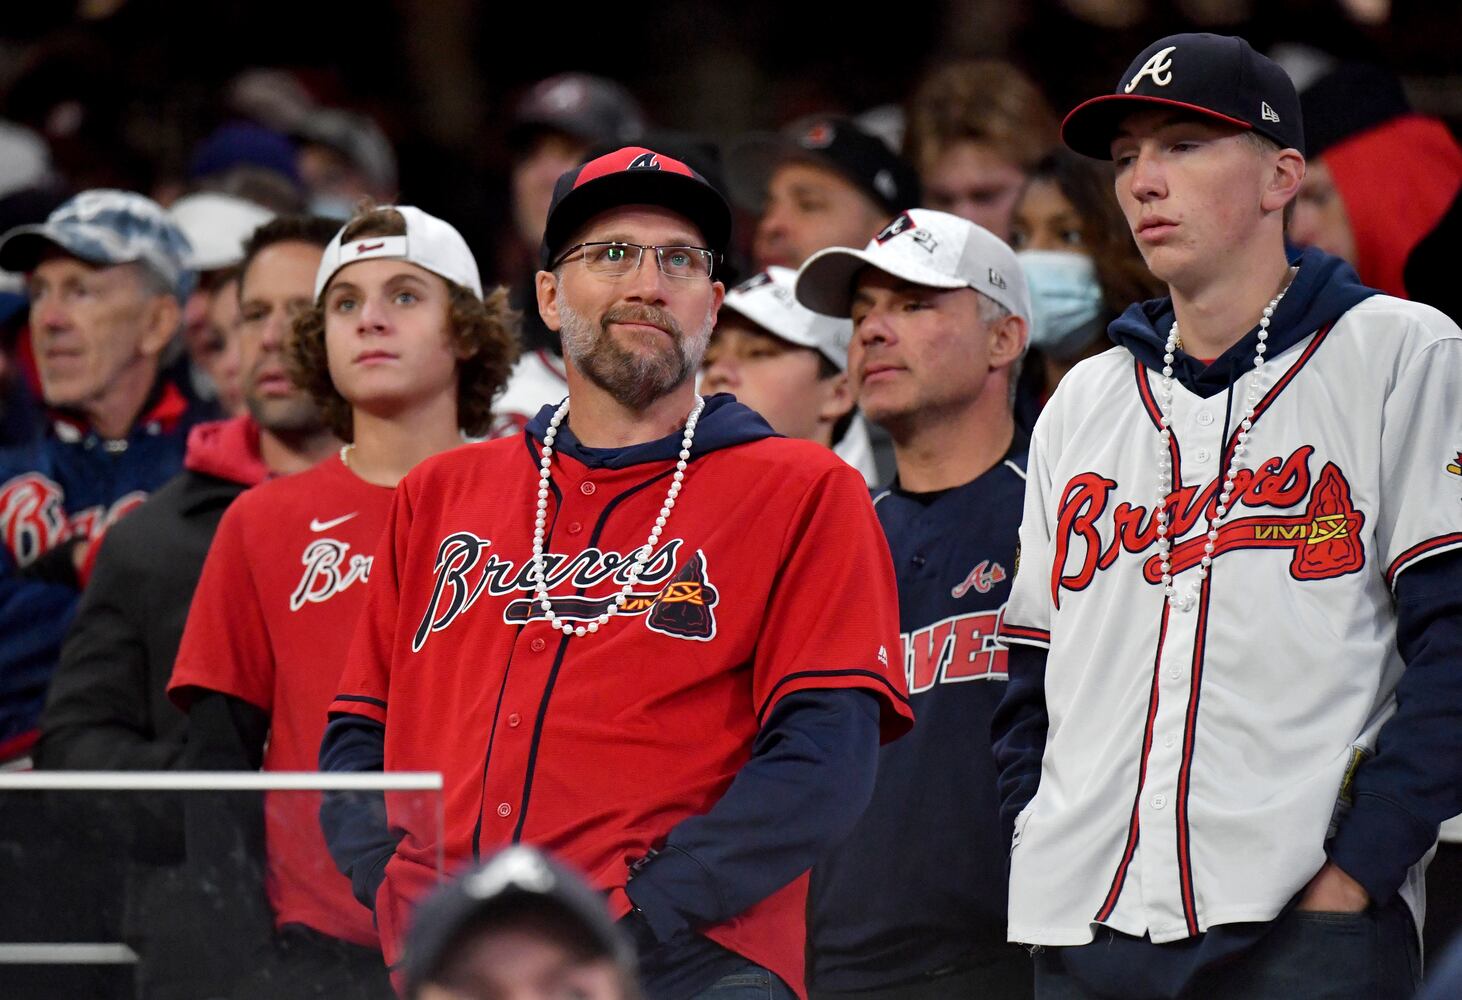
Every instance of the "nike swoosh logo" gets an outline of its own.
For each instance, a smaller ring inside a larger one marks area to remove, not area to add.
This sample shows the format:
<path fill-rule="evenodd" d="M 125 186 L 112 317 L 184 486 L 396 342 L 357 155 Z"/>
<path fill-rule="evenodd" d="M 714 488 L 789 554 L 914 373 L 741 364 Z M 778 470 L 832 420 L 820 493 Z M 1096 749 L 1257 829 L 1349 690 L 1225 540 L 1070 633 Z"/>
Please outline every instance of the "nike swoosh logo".
<path fill-rule="evenodd" d="M 358 512 L 353 512 L 328 521 L 321 521 L 317 519 L 312 519 L 309 526 L 312 532 L 322 532 L 339 525 L 358 515 Z"/>

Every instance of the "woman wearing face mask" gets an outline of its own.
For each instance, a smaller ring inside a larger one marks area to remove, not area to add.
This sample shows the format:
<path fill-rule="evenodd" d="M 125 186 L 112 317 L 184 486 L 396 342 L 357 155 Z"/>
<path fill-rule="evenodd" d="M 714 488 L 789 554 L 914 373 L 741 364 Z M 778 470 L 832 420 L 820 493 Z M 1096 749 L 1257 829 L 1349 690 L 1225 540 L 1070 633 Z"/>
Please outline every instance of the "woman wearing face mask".
<path fill-rule="evenodd" d="M 1028 351 L 1016 390 L 1015 415 L 1018 423 L 1028 430 L 1061 378 L 1079 361 L 1111 347 L 1105 333 L 1107 324 L 1129 305 L 1163 293 L 1137 251 L 1112 193 L 1111 165 L 1060 148 L 1037 164 L 1016 204 L 1012 220 L 1011 243 L 1024 269 L 1031 296 L 1033 315 Z"/>

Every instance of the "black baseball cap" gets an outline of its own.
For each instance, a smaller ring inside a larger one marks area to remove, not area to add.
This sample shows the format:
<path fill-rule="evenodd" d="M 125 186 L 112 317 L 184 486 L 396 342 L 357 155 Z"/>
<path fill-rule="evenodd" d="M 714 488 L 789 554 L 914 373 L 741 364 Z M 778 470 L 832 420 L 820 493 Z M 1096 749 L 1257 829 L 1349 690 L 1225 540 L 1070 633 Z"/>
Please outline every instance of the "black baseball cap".
<path fill-rule="evenodd" d="M 847 118 L 820 116 L 795 123 L 782 133 L 753 133 L 736 142 L 727 153 L 727 175 L 731 196 L 748 211 L 761 211 L 772 175 L 784 162 L 800 160 L 827 167 L 853 184 L 892 216 L 922 201 L 921 183 L 916 169 L 881 140 Z"/>
<path fill-rule="evenodd" d="M 1066 145 L 1080 154 L 1103 160 L 1111 160 L 1110 145 L 1123 119 L 1144 107 L 1164 105 L 1212 118 L 1268 137 L 1283 147 L 1305 151 L 1304 132 L 1300 104 L 1293 81 L 1279 64 L 1255 51 L 1243 38 L 1205 33 L 1190 33 L 1167 36 L 1148 46 L 1130 65 L 1112 93 L 1084 101 L 1066 116 L 1060 133 Z"/>
<path fill-rule="evenodd" d="M 604 897 L 592 891 L 580 878 L 536 848 L 516 844 L 498 852 L 481 865 L 444 886 L 427 899 L 416 912 L 406 938 L 402 965 L 407 997 L 415 996 L 419 989 L 442 974 L 460 946 L 470 940 L 473 929 L 500 916 L 506 923 L 530 914 L 547 913 L 559 918 L 581 947 L 586 945 L 591 956 L 611 959 L 633 978 L 637 967 L 633 943 L 617 929 L 609 915 Z"/>
<path fill-rule="evenodd" d="M 709 249 L 723 256 L 730 242 L 732 216 L 725 199 L 702 175 L 683 162 L 645 147 L 627 146 L 598 157 L 564 173 L 555 184 L 541 248 L 542 266 L 548 267 L 570 237 L 589 219 L 613 207 L 644 204 L 663 207 L 685 216 L 700 229 Z"/>
<path fill-rule="evenodd" d="M 608 78 L 577 72 L 567 72 L 542 80 L 528 90 L 515 106 L 508 137 L 511 145 L 521 149 L 532 136 L 544 130 L 561 132 L 589 143 L 611 144 L 616 147 L 641 139 L 646 127 L 645 115 L 639 103 L 625 87 Z"/>

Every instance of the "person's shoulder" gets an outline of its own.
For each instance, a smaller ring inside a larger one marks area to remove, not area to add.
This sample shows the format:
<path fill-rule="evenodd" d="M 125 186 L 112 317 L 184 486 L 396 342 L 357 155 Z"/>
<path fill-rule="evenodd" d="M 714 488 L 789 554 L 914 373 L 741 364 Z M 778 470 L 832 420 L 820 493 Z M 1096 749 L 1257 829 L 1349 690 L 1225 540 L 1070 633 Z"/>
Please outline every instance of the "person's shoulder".
<path fill-rule="evenodd" d="M 856 484 L 858 490 L 866 494 L 867 486 L 860 472 L 829 448 L 813 441 L 775 436 L 769 436 L 713 452 L 709 455 L 723 471 L 733 470 L 736 475 L 749 477 L 774 476 L 782 488 L 794 488 L 798 483 L 807 488 L 816 482 L 845 480 Z"/>
<path fill-rule="evenodd" d="M 1427 304 L 1378 293 L 1369 297 L 1352 307 L 1337 320 L 1337 327 L 1356 330 L 1369 337 L 1377 334 L 1400 335 L 1413 340 L 1418 347 L 1441 341 L 1462 339 L 1462 331 L 1456 322 L 1439 310 Z"/>
<path fill-rule="evenodd" d="M 403 484 L 416 489 L 428 484 L 439 484 L 477 476 L 487 471 L 498 470 L 498 475 L 515 458 L 529 455 L 529 447 L 522 432 L 510 436 L 467 443 L 430 456 L 414 466 L 403 480 Z"/>

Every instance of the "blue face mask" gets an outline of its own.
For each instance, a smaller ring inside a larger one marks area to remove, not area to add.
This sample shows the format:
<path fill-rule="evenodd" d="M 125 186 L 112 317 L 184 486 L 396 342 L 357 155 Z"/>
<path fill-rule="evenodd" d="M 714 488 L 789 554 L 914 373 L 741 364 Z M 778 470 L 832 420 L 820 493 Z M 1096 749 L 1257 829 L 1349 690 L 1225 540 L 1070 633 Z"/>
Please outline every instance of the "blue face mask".
<path fill-rule="evenodd" d="M 1104 301 L 1092 259 L 1084 254 L 1068 251 L 1049 251 L 1027 250 L 1016 255 L 1026 276 L 1032 307 L 1032 324 L 1029 344 L 1058 361 L 1075 359 L 1097 334 L 1104 309 Z"/>

